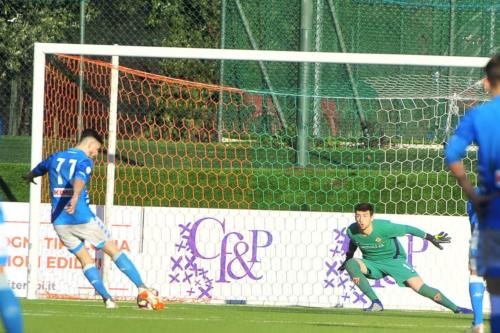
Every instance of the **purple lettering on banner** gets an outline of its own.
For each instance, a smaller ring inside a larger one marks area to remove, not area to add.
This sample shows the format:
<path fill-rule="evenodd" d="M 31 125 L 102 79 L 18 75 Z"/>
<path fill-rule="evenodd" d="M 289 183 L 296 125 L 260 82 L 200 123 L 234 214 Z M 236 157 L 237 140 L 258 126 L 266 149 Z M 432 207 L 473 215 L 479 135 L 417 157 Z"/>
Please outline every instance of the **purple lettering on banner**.
<path fill-rule="evenodd" d="M 334 234 L 334 240 L 340 240 L 338 239 L 342 237 L 342 241 L 344 239 L 346 235 L 345 232 L 346 228 L 343 228 L 339 230 L 337 229 L 335 229 L 333 230 Z"/>
<path fill-rule="evenodd" d="M 226 280 L 226 271 L 228 267 L 227 263 L 227 255 L 232 253 L 227 251 L 227 246 L 228 240 L 230 236 L 235 235 L 239 240 L 243 239 L 243 236 L 239 233 L 235 232 L 231 232 L 227 234 L 226 234 L 223 239 L 221 243 L 221 251 L 220 270 L 220 274 L 219 279 L 215 281 L 221 283 L 227 283 L 230 281 Z"/>
<path fill-rule="evenodd" d="M 183 235 L 186 233 L 189 235 L 191 231 L 192 230 L 188 227 L 192 224 L 190 222 L 185 225 L 181 224 L 179 224 L 179 228 L 180 226 L 182 230 L 181 230 L 180 234 Z"/>
<path fill-rule="evenodd" d="M 194 255 L 192 256 L 185 256 L 185 258 L 187 262 L 185 266 L 184 265 L 184 269 L 191 269 L 195 270 L 197 269 L 196 265 L 194 261 L 195 261 L 196 257 Z"/>
<path fill-rule="evenodd" d="M 198 271 L 199 271 L 197 267 L 197 264 L 195 263 L 191 263 L 193 264 L 189 267 L 187 269 L 191 271 L 197 276 L 198 276 Z"/>
<path fill-rule="evenodd" d="M 332 264 L 330 264 L 327 262 L 325 262 L 325 264 L 328 268 L 327 277 L 331 274 L 338 275 L 337 268 L 336 270 L 337 262 L 334 261 Z"/>
<path fill-rule="evenodd" d="M 421 245 L 420 249 L 417 250 L 415 247 L 415 243 L 417 243 L 414 236 L 412 235 L 407 235 L 408 241 L 408 258 L 407 260 L 410 266 L 413 267 L 413 254 L 416 253 L 420 253 L 424 252 L 428 249 L 429 243 L 427 240 L 422 239 L 418 238 L 418 239 L 422 241 L 422 245 Z"/>
<path fill-rule="evenodd" d="M 326 279 L 324 280 L 325 284 L 324 288 L 332 287 L 330 288 L 334 289 L 335 288 L 333 284 L 334 280 L 334 279 Z"/>
<path fill-rule="evenodd" d="M 237 242 L 234 247 L 234 257 L 228 264 L 228 269 L 227 271 L 229 276 L 233 279 L 238 280 L 243 278 L 247 276 L 254 280 L 259 280 L 264 276 L 257 276 L 253 274 L 252 269 L 254 264 L 251 260 L 249 266 L 244 259 L 243 255 L 247 253 L 250 247 L 247 243 L 243 242 Z M 240 276 L 236 275 L 233 270 L 233 265 L 236 260 L 239 262 L 239 266 L 244 272 L 244 274 Z M 238 249 L 239 244 L 244 247 L 244 251 L 240 252 Z"/>
<path fill-rule="evenodd" d="M 175 274 L 176 275 L 169 274 L 169 277 L 172 279 L 168 282 L 172 283 L 176 282 L 180 282 L 179 277 L 179 273 Z"/>
<path fill-rule="evenodd" d="M 181 242 L 177 244 L 175 244 L 175 245 L 178 251 L 180 251 L 180 250 L 185 248 L 186 244 L 183 243 L 185 242 Z"/>
<path fill-rule="evenodd" d="M 208 270 L 205 270 L 201 268 L 199 268 L 198 271 L 199 275 L 203 276 L 204 278 L 208 272 Z"/>
<path fill-rule="evenodd" d="M 253 263 L 257 263 L 259 262 L 257 258 L 257 249 L 259 248 L 263 248 L 267 247 L 271 245 L 273 240 L 272 234 L 268 231 L 264 230 L 250 230 L 250 231 L 252 235 L 252 257 L 250 261 Z M 259 233 L 264 233 L 266 236 L 266 240 L 264 244 L 260 245 L 259 246 L 258 237 Z"/>
<path fill-rule="evenodd" d="M 251 267 L 249 268 L 244 260 L 243 255 L 248 252 L 249 248 L 248 244 L 241 242 L 237 242 L 234 246 L 233 250 L 234 258 L 230 260 L 227 266 L 227 272 L 230 277 L 235 280 L 239 280 L 247 276 L 255 280 L 261 279 L 253 276 L 251 272 Z M 233 266 L 236 259 L 240 263 L 239 267 L 244 271 L 243 275 L 239 276 L 234 273 Z M 238 250 L 238 247 L 241 244 L 245 249 L 241 254 Z"/>
<path fill-rule="evenodd" d="M 347 251 L 344 251 L 343 247 L 343 243 L 342 245 L 337 245 L 334 249 L 330 249 L 331 254 L 332 252 L 332 257 L 333 257 L 338 254 L 343 254 Z"/>
<path fill-rule="evenodd" d="M 212 298 L 212 297 L 209 293 L 213 288 L 214 287 L 210 285 L 205 289 L 201 287 L 198 288 L 200 292 L 200 296 L 199 294 L 198 298 L 206 297 L 208 298 Z"/>
<path fill-rule="evenodd" d="M 225 283 L 229 282 L 226 278 L 226 273 L 231 279 L 235 280 L 239 280 L 247 276 L 254 280 L 260 280 L 262 277 L 255 276 L 252 272 L 253 263 L 250 259 L 250 265 L 247 264 L 243 256 L 249 251 L 250 247 L 246 242 L 242 241 L 244 238 L 242 234 L 236 232 L 232 232 L 225 235 L 222 241 L 221 246 L 220 274 L 219 279 L 215 282 Z M 235 235 L 238 240 L 233 246 L 233 252 L 229 252 L 227 248 L 228 246 L 227 244 L 231 236 Z M 242 269 L 244 273 L 240 276 L 236 275 L 233 266 L 236 260 L 239 264 L 238 267 Z M 227 258 L 231 253 L 235 257 L 227 262 Z M 242 251 L 238 250 L 239 245 L 245 249 Z"/>
<path fill-rule="evenodd" d="M 184 272 L 185 276 L 182 282 L 186 282 L 186 281 L 190 283 L 191 281 L 191 276 L 192 278 L 193 274 L 188 274 L 186 271 Z"/>
<path fill-rule="evenodd" d="M 350 279 L 348 278 L 342 279 L 342 277 L 339 278 L 339 282 L 337 286 L 338 287 L 343 287 L 348 283 Z"/>
<path fill-rule="evenodd" d="M 175 271 L 177 268 L 182 269 L 181 263 L 182 259 L 182 256 L 176 259 L 173 257 L 171 257 L 172 265 L 172 271 Z"/>
<path fill-rule="evenodd" d="M 273 242 L 273 236 L 270 231 L 257 229 L 248 230 L 248 238 L 244 232 L 226 232 L 226 222 L 213 217 L 204 217 L 191 223 L 179 224 L 181 241 L 174 244 L 178 257 L 171 257 L 172 265 L 172 271 L 178 270 L 184 273 L 183 283 L 189 283 L 188 295 L 191 296 L 196 289 L 200 292 L 197 298 L 212 297 L 211 293 L 214 288 L 213 283 L 228 283 L 246 278 L 256 281 L 262 279 L 264 275 L 255 275 L 254 270 L 261 261 L 259 254 L 263 249 L 269 247 Z M 206 232 L 208 226 L 210 234 L 220 232 L 221 240 L 219 250 L 214 253 L 205 253 L 198 236 Z M 218 260 L 218 279 L 210 278 L 210 272 L 202 267 L 202 260 Z M 179 282 L 179 273 L 170 275 L 172 281 Z M 201 279 L 195 277 L 203 277 Z"/>
<path fill-rule="evenodd" d="M 198 250 L 197 246 L 196 245 L 196 238 L 199 226 L 204 222 L 211 222 L 209 221 L 215 222 L 221 225 L 223 233 L 224 231 L 225 233 L 225 221 L 220 221 L 214 218 L 210 217 L 206 217 L 199 220 L 195 222 L 191 230 L 190 235 L 188 242 L 188 245 L 194 255 L 199 258 L 206 259 L 212 259 L 216 258 L 220 255 L 218 254 L 217 254 L 211 257 L 207 256 L 203 256 Z"/>
<path fill-rule="evenodd" d="M 184 224 L 178 224 L 181 229 L 180 236 L 181 242 L 175 246 L 178 257 L 171 257 L 171 261 L 173 262 L 173 266 L 172 270 L 179 270 L 185 274 L 182 283 L 189 283 L 189 289 L 187 293 L 190 297 L 197 292 L 193 288 L 193 284 L 192 280 L 193 276 L 197 276 L 199 272 L 209 272 L 202 268 L 199 264 L 196 263 L 196 257 L 193 251 L 197 251 L 196 245 L 192 246 L 191 240 L 193 235 L 191 227 L 190 229 L 191 223 Z M 203 281 L 196 279 L 194 283 L 197 287 L 196 290 L 203 289 L 202 294 L 197 298 L 206 297 L 211 298 L 210 292 L 213 288 L 212 285 L 212 281 Z M 170 274 L 170 283 L 181 283 L 180 278 L 180 273 Z M 182 260 L 185 259 L 187 263 L 183 268 L 182 266 Z M 200 223 L 196 226 L 194 235 L 196 235 L 196 231 Z M 186 244 L 181 240 L 186 239 Z"/>
<path fill-rule="evenodd" d="M 355 304 L 359 302 L 363 302 L 361 303 L 365 304 L 367 303 L 367 300 L 365 300 L 365 295 L 364 293 L 355 291 L 353 294 L 355 297 L 355 301 L 354 299 L 353 304 Z"/>

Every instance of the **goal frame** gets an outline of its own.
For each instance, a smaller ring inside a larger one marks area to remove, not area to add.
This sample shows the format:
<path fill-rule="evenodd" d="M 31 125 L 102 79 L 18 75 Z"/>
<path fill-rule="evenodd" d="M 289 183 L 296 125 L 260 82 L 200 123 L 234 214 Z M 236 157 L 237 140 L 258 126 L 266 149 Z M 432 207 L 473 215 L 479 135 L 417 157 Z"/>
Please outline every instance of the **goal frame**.
<path fill-rule="evenodd" d="M 60 54 L 88 56 L 106 56 L 113 57 L 112 82 L 110 113 L 108 159 L 107 165 L 108 175 L 108 187 L 106 195 L 106 210 L 110 211 L 113 204 L 112 190 L 114 182 L 114 152 L 116 140 L 116 125 L 116 102 L 118 79 L 118 56 L 129 57 L 218 60 L 292 62 L 314 64 L 328 63 L 333 64 L 351 64 L 409 66 L 461 67 L 470 68 L 483 68 L 490 58 L 482 57 L 440 56 L 388 54 L 352 53 L 286 51 L 274 51 L 222 49 L 182 48 L 80 44 L 35 43 L 34 48 L 31 148 L 31 167 L 34 168 L 42 159 L 45 77 L 46 55 L 55 54 Z M 38 278 L 39 234 L 41 203 L 41 182 L 30 185 L 29 242 L 27 288 L 27 299 L 38 299 L 37 288 Z"/>

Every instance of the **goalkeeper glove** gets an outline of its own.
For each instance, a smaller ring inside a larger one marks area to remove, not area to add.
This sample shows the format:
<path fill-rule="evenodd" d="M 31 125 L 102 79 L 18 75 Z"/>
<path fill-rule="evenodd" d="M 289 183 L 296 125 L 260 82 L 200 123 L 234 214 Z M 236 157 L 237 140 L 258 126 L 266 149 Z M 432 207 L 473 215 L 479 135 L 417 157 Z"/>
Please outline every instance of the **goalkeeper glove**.
<path fill-rule="evenodd" d="M 435 246 L 442 250 L 444 248 L 440 245 L 443 243 L 450 243 L 451 241 L 451 239 L 446 232 L 440 232 L 440 233 L 436 235 L 426 234 L 425 239 L 429 241 Z"/>

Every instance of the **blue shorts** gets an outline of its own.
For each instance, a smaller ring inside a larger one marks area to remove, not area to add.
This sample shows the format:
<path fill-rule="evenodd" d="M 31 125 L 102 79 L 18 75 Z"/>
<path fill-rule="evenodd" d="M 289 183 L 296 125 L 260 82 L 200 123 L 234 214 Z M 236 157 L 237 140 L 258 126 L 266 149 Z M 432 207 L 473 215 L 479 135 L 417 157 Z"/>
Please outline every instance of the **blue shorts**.
<path fill-rule="evenodd" d="M 483 276 L 487 275 L 491 277 L 500 278 L 500 230 L 496 229 L 483 228 L 478 232 L 477 255 L 476 259 L 477 263 L 477 271 L 478 275 Z"/>

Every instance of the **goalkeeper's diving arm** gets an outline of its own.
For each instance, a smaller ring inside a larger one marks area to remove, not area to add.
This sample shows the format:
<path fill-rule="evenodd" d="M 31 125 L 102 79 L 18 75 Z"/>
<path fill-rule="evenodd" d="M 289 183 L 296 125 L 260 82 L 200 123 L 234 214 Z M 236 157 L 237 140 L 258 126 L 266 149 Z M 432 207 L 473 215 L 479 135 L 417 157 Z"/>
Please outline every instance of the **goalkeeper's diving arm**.
<path fill-rule="evenodd" d="M 435 246 L 442 250 L 444 248 L 440 245 L 443 243 L 450 243 L 451 239 L 446 232 L 440 232 L 439 234 L 435 235 L 430 234 L 425 232 L 418 228 L 413 227 L 408 225 L 402 225 L 405 229 L 403 232 L 406 234 L 410 234 L 427 240 L 433 244 Z"/>

